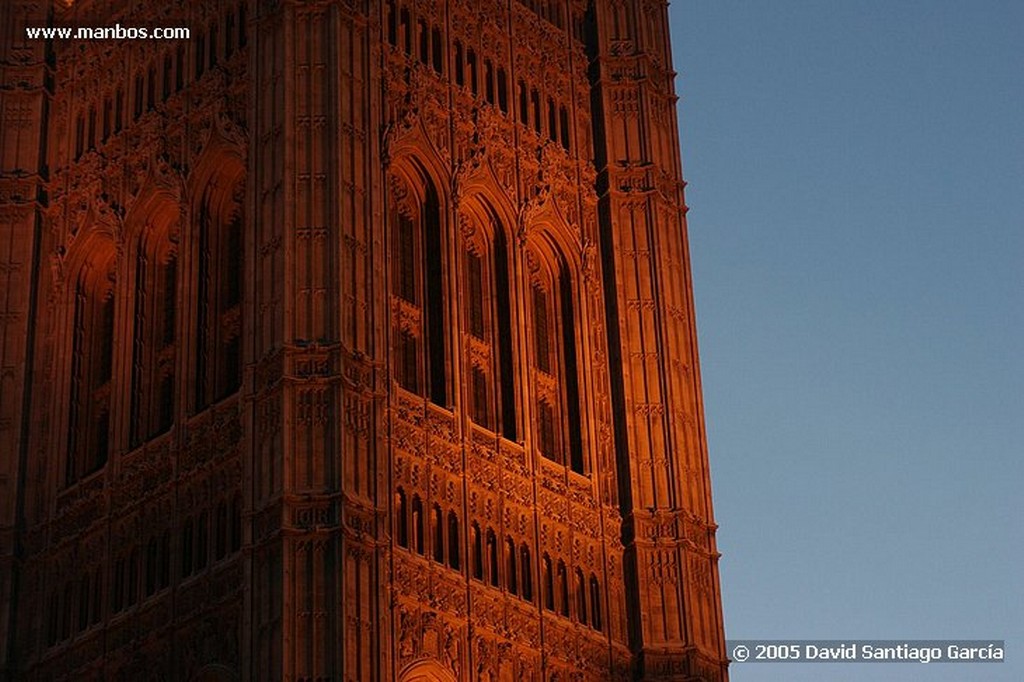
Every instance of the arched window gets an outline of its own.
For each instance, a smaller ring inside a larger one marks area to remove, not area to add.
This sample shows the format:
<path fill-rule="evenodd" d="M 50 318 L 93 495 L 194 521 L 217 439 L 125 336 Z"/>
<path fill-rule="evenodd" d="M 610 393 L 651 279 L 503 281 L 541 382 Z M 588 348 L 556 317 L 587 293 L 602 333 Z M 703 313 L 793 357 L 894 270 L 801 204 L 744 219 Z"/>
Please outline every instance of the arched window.
<path fill-rule="evenodd" d="M 212 69 L 218 64 L 218 43 L 219 29 L 218 24 L 214 23 L 209 27 L 208 48 L 209 68 Z"/>
<path fill-rule="evenodd" d="M 197 344 L 196 355 L 195 410 L 199 411 L 235 393 L 241 385 L 242 371 L 241 342 L 244 257 L 244 215 L 242 207 L 244 180 L 236 179 L 230 192 L 216 192 L 212 183 L 204 195 L 198 214 L 199 226 L 197 280 Z"/>
<path fill-rule="evenodd" d="M 544 607 L 549 610 L 554 611 L 555 607 L 555 599 L 554 580 L 551 558 L 545 553 L 542 560 L 542 584 Z"/>
<path fill-rule="evenodd" d="M 163 69 L 161 83 L 161 98 L 165 103 L 171 94 L 173 83 L 173 63 L 171 54 L 169 53 L 164 56 L 163 63 Z"/>
<path fill-rule="evenodd" d="M 483 547 L 483 541 L 479 525 L 474 521 L 471 526 L 471 549 L 472 553 L 471 558 L 471 564 L 472 576 L 479 580 L 484 580 L 484 574 Z"/>
<path fill-rule="evenodd" d="M 424 529 L 423 506 L 421 499 L 418 495 L 414 495 L 412 501 L 412 527 L 413 535 L 412 542 L 416 552 L 421 555 L 424 555 Z"/>
<path fill-rule="evenodd" d="M 490 104 L 494 104 L 496 101 L 495 78 L 493 65 L 490 59 L 484 59 L 485 91 L 485 99 Z"/>
<path fill-rule="evenodd" d="M 585 473 L 580 422 L 580 400 L 572 285 L 565 262 L 559 258 L 555 268 L 548 268 L 536 257 L 531 291 L 533 338 L 533 358 L 535 373 L 537 436 L 536 440 L 539 451 L 547 459 L 570 466 L 576 473 Z"/>
<path fill-rule="evenodd" d="M 506 72 L 504 68 L 499 66 L 497 69 L 497 76 L 496 83 L 498 104 L 501 111 L 506 114 L 509 112 L 508 89 L 508 80 Z"/>
<path fill-rule="evenodd" d="M 105 143 L 110 136 L 112 128 L 113 116 L 113 103 L 109 95 L 107 95 L 104 100 L 103 104 L 102 123 L 102 135 L 101 140 Z"/>
<path fill-rule="evenodd" d="M 454 43 L 454 59 L 455 81 L 456 85 L 460 86 L 464 86 L 465 82 L 465 75 L 463 59 L 463 48 L 461 42 L 457 40 Z"/>
<path fill-rule="evenodd" d="M 517 567 L 518 560 L 516 547 L 514 541 L 511 537 L 507 537 L 505 550 L 506 558 L 506 586 L 509 592 L 513 594 L 518 594 Z"/>
<path fill-rule="evenodd" d="M 93 258 L 83 266 L 75 290 L 74 314 L 72 344 L 68 456 L 66 461 L 65 480 L 69 485 L 104 466 L 109 456 L 110 420 L 113 368 L 115 300 L 114 291 L 114 260 L 112 249 L 105 254 L 99 248 Z"/>
<path fill-rule="evenodd" d="M 469 72 L 469 78 L 472 94 L 475 96 L 479 94 L 479 90 L 477 66 L 477 61 L 475 53 L 471 47 L 467 49 L 466 65 Z"/>
<path fill-rule="evenodd" d="M 399 309 L 395 316 L 393 338 L 394 350 L 393 376 L 400 386 L 412 392 L 420 393 L 425 390 L 430 401 L 442 407 L 449 408 L 446 357 L 445 288 L 441 219 L 439 198 L 432 182 L 426 180 L 422 197 L 418 198 L 404 188 L 396 192 L 392 251 L 391 255 L 392 269 L 391 277 L 392 291 Z"/>
<path fill-rule="evenodd" d="M 402 7 L 400 14 L 400 23 L 403 51 L 408 55 L 412 56 L 412 27 L 410 13 L 408 8 Z"/>
<path fill-rule="evenodd" d="M 433 506 L 431 523 L 433 532 L 433 540 L 432 545 L 433 559 L 439 563 L 444 563 L 445 544 L 444 539 L 444 523 L 442 510 L 436 502 Z"/>
<path fill-rule="evenodd" d="M 593 573 L 590 577 L 590 593 L 591 615 L 591 623 L 594 629 L 600 631 L 602 630 L 601 603 L 601 594 L 598 579 Z"/>
<path fill-rule="evenodd" d="M 567 151 L 570 151 L 570 133 L 568 112 L 565 106 L 563 104 L 559 110 L 559 123 L 560 139 L 562 147 Z"/>
<path fill-rule="evenodd" d="M 154 67 L 151 63 L 147 70 L 146 81 L 146 112 L 151 111 L 155 108 L 156 98 L 156 86 L 157 74 L 155 66 Z"/>
<path fill-rule="evenodd" d="M 497 544 L 495 533 L 492 529 L 487 529 L 486 546 L 488 565 L 488 579 L 491 585 L 497 587 L 499 584 L 499 564 Z"/>
<path fill-rule="evenodd" d="M 563 561 L 559 559 L 557 567 L 558 610 L 561 615 L 567 617 L 569 616 L 569 591 L 567 570 Z"/>
<path fill-rule="evenodd" d="M 405 548 L 409 548 L 409 541 L 408 514 L 406 495 L 403 489 L 400 486 L 397 490 L 395 503 L 396 505 L 396 531 L 398 546 Z"/>
<path fill-rule="evenodd" d="M 186 76 L 185 69 L 185 45 L 180 43 L 175 52 L 175 92 L 179 92 L 184 88 Z"/>
<path fill-rule="evenodd" d="M 518 83 L 519 111 L 519 122 L 525 125 L 529 125 L 529 99 L 528 90 L 524 82 L 521 79 Z"/>
<path fill-rule="evenodd" d="M 587 606 L 587 586 L 582 572 L 578 567 L 575 571 L 575 582 L 574 586 L 576 601 L 576 610 L 578 621 L 586 625 L 588 621 Z"/>
<path fill-rule="evenodd" d="M 494 239 L 488 244 L 481 234 L 482 230 L 474 231 L 473 236 L 467 240 L 465 255 L 464 297 L 466 312 L 466 326 L 469 332 L 466 375 L 468 387 L 468 412 L 474 423 L 499 432 L 508 439 L 516 440 L 515 386 L 510 295 L 509 266 L 504 229 L 496 219 L 490 218 Z"/>
<path fill-rule="evenodd" d="M 115 93 L 114 118 L 114 132 L 117 133 L 121 132 L 123 125 L 124 106 L 125 106 L 123 90 L 119 87 Z"/>
<path fill-rule="evenodd" d="M 96 146 L 97 122 L 97 112 L 95 106 L 91 106 L 89 110 L 88 119 L 88 150 L 94 150 Z"/>
<path fill-rule="evenodd" d="M 176 249 L 169 236 L 175 228 L 177 215 L 176 210 L 158 218 L 161 224 L 150 229 L 158 234 L 146 234 L 136 259 L 134 296 L 130 441 L 132 448 L 169 430 L 174 420 L 174 375 L 176 363 L 177 257 Z"/>
<path fill-rule="evenodd" d="M 454 511 L 448 511 L 448 553 L 447 557 L 449 567 L 458 570 L 461 568 L 460 553 L 460 543 L 459 522 L 458 517 Z"/>
<path fill-rule="evenodd" d="M 530 551 L 526 544 L 522 544 L 519 551 L 520 567 L 520 594 L 522 598 L 528 601 L 532 601 L 533 597 L 532 584 L 532 564 Z"/>
<path fill-rule="evenodd" d="M 398 30 L 398 22 L 397 9 L 395 4 L 395 0 L 387 0 L 387 17 L 386 21 L 387 27 L 387 38 L 390 45 L 397 46 Z"/>
<path fill-rule="evenodd" d="M 556 108 L 553 101 L 550 97 L 547 102 L 548 112 L 548 138 L 552 141 L 556 141 L 558 138 L 558 132 L 556 118 Z"/>
<path fill-rule="evenodd" d="M 239 30 L 238 45 L 240 49 L 247 45 L 247 13 L 246 4 L 244 1 L 239 4 Z"/>
<path fill-rule="evenodd" d="M 421 18 L 417 23 L 417 30 L 419 42 L 419 59 L 422 64 L 427 64 L 429 60 L 429 34 L 426 22 Z"/>
<path fill-rule="evenodd" d="M 443 73 L 443 53 L 444 43 L 440 29 L 434 26 L 431 31 L 432 67 L 435 72 L 439 74 Z"/>
<path fill-rule="evenodd" d="M 233 55 L 235 47 L 236 25 L 235 13 L 232 8 L 228 13 L 226 18 L 225 35 L 225 58 L 228 59 Z"/>
<path fill-rule="evenodd" d="M 540 97 L 538 92 L 536 89 L 532 89 L 530 95 L 532 110 L 532 121 L 535 132 L 539 134 L 541 133 L 541 110 Z"/>

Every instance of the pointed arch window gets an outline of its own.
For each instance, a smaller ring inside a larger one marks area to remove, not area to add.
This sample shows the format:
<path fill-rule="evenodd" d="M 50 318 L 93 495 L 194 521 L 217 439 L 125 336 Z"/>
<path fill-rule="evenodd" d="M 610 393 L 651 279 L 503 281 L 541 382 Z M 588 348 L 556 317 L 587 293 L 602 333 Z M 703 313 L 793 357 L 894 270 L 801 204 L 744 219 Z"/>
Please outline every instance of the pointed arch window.
<path fill-rule="evenodd" d="M 496 536 L 493 530 L 489 528 L 487 532 L 486 545 L 488 568 L 488 580 L 491 585 L 497 587 L 499 584 L 499 566 L 498 549 Z"/>
<path fill-rule="evenodd" d="M 542 560 L 542 586 L 544 603 L 544 607 L 549 610 L 555 611 L 555 592 L 553 571 L 551 558 L 545 553 Z"/>
<path fill-rule="evenodd" d="M 595 630 L 602 631 L 602 625 L 601 593 L 597 576 L 591 573 L 590 581 L 591 624 Z"/>
<path fill-rule="evenodd" d="M 64 481 L 69 485 L 103 467 L 109 457 L 114 339 L 115 295 L 113 290 L 114 260 L 111 253 L 103 261 L 87 263 L 75 288 L 68 449 Z"/>
<path fill-rule="evenodd" d="M 557 567 L 558 612 L 563 616 L 569 617 L 569 596 L 568 575 L 565 562 L 559 559 Z"/>
<path fill-rule="evenodd" d="M 466 328 L 469 332 L 467 362 L 468 412 L 474 423 L 500 433 L 510 440 L 516 439 L 516 425 L 514 365 L 512 357 L 512 330 L 509 271 L 504 230 L 497 220 L 492 220 L 493 240 L 487 244 L 480 229 L 472 229 L 467 240 L 464 255 L 464 292 Z"/>
<path fill-rule="evenodd" d="M 484 580 L 484 569 L 483 540 L 479 525 L 473 521 L 471 528 L 471 564 L 472 576 L 479 580 Z"/>
<path fill-rule="evenodd" d="M 407 500 L 405 492 L 400 486 L 396 493 L 396 531 L 398 546 L 405 548 L 409 548 L 409 536 L 408 515 Z"/>
<path fill-rule="evenodd" d="M 512 594 L 518 594 L 519 585 L 517 578 L 517 569 L 518 559 L 516 546 L 512 537 L 506 538 L 506 546 L 505 550 L 506 558 L 506 586 L 508 591 Z"/>
<path fill-rule="evenodd" d="M 580 623 L 584 624 L 588 624 L 587 599 L 587 585 L 585 579 L 581 570 L 578 567 L 575 571 L 575 579 L 576 615 Z"/>
<path fill-rule="evenodd" d="M 174 228 L 169 226 L 162 236 L 154 236 L 152 243 L 141 248 L 136 259 L 134 295 L 130 443 L 134 447 L 169 430 L 174 420 L 174 375 L 176 362 L 177 256 L 175 247 L 168 236 Z"/>
<path fill-rule="evenodd" d="M 444 524 L 443 513 L 439 505 L 435 503 L 433 506 L 431 524 L 433 533 L 432 544 L 432 556 L 435 561 L 442 564 L 445 562 L 445 553 Z"/>
<path fill-rule="evenodd" d="M 441 215 L 438 195 L 432 183 L 427 179 L 422 199 L 413 198 L 403 187 L 397 191 L 394 212 L 391 258 L 391 290 L 395 299 L 392 341 L 394 345 L 393 377 L 404 389 L 422 395 L 441 407 L 449 408 L 445 310 L 445 267 L 442 256 Z"/>
<path fill-rule="evenodd" d="M 203 198 L 198 215 L 199 225 L 197 281 L 197 344 L 195 360 L 195 407 L 197 412 L 235 393 L 241 385 L 242 372 L 241 351 L 242 305 L 244 262 L 244 215 L 242 204 L 244 180 L 238 179 L 230 192 L 217 192 L 212 184 Z"/>
<path fill-rule="evenodd" d="M 577 473 L 585 473 L 580 422 L 580 405 L 573 290 L 567 267 L 561 258 L 557 259 L 557 269 L 549 269 L 540 263 L 541 259 L 534 254 L 534 273 L 531 285 L 531 321 L 533 329 L 533 364 L 535 373 L 536 440 L 539 451 L 545 458 L 568 466 Z"/>
<path fill-rule="evenodd" d="M 530 550 L 525 543 L 520 546 L 519 554 L 520 566 L 520 594 L 523 599 L 529 601 L 533 601 L 532 563 Z"/>
<path fill-rule="evenodd" d="M 448 547 L 447 558 L 449 567 L 456 570 L 460 570 L 461 566 L 460 535 L 459 528 L 459 521 L 458 517 L 454 511 L 449 511 L 447 533 Z"/>
<path fill-rule="evenodd" d="M 424 555 L 424 513 L 422 500 L 418 495 L 414 495 L 412 502 L 411 520 L 412 522 L 412 544 L 416 552 L 421 555 Z"/>

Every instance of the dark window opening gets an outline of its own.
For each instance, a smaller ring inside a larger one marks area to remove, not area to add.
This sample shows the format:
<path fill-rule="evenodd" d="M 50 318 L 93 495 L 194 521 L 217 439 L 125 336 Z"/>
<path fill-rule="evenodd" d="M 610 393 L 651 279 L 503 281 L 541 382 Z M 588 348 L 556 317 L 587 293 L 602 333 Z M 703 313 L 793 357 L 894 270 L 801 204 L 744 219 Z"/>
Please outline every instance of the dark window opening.
<path fill-rule="evenodd" d="M 471 91 L 474 96 L 479 94 L 478 78 L 476 56 L 472 48 L 467 49 L 466 63 L 468 68 Z"/>
<path fill-rule="evenodd" d="M 494 104 L 496 100 L 495 93 L 495 87 L 493 67 L 491 62 L 489 59 L 485 59 L 484 66 L 485 88 L 485 99 L 490 104 Z"/>
<path fill-rule="evenodd" d="M 463 57 L 463 49 L 461 43 L 456 40 L 454 44 L 454 58 L 455 80 L 457 86 L 464 86 L 465 80 Z"/>
<path fill-rule="evenodd" d="M 413 393 L 419 393 L 418 369 L 418 356 L 417 341 L 409 331 L 403 330 L 396 335 L 395 366 L 395 379 L 402 388 Z"/>
<path fill-rule="evenodd" d="M 435 504 L 433 505 L 431 524 L 433 533 L 432 544 L 433 559 L 439 563 L 444 563 L 444 554 L 445 550 L 443 513 L 439 505 Z"/>
<path fill-rule="evenodd" d="M 419 43 L 419 61 L 424 64 L 429 64 L 429 34 L 427 26 L 424 20 L 420 19 L 417 24 Z"/>
<path fill-rule="evenodd" d="M 494 248 L 495 272 L 495 283 L 497 303 L 497 325 L 501 404 L 501 431 L 503 436 L 513 441 L 517 439 L 515 396 L 515 374 L 512 355 L 512 331 L 510 293 L 511 289 L 508 270 L 507 251 L 504 230 L 497 230 Z"/>
<path fill-rule="evenodd" d="M 532 565 L 530 549 L 523 543 L 520 548 L 520 592 L 523 599 L 531 602 L 533 598 L 532 583 Z"/>
<path fill-rule="evenodd" d="M 170 54 L 164 56 L 163 65 L 163 70 L 161 84 L 161 91 L 162 101 L 166 102 L 171 95 L 173 82 L 173 63 Z"/>
<path fill-rule="evenodd" d="M 457 516 L 453 511 L 449 511 L 448 516 L 448 564 L 450 568 L 457 570 L 461 569 L 459 521 Z"/>
<path fill-rule="evenodd" d="M 443 51 L 444 45 L 440 29 L 434 27 L 431 32 L 432 62 L 432 66 L 435 72 L 439 74 L 443 73 Z"/>
<path fill-rule="evenodd" d="M 402 488 L 398 488 L 396 494 L 396 531 L 398 546 L 408 549 L 409 545 L 408 513 L 406 495 Z"/>
<path fill-rule="evenodd" d="M 499 108 L 504 114 L 509 114 L 508 88 L 507 76 L 504 68 L 499 67 L 497 70 L 497 96 Z"/>
<path fill-rule="evenodd" d="M 559 124 L 561 146 L 567 151 L 570 151 L 570 133 L 568 113 L 566 107 L 562 106 L 559 111 L 560 125 Z"/>
<path fill-rule="evenodd" d="M 518 558 L 515 544 L 511 537 L 508 537 L 506 541 L 506 586 L 508 591 L 512 594 L 518 594 L 517 568 Z"/>
<path fill-rule="evenodd" d="M 472 550 L 471 561 L 472 576 L 480 581 L 484 579 L 483 541 L 478 523 L 474 522 L 471 527 L 472 540 Z"/>
<path fill-rule="evenodd" d="M 435 188 L 428 186 L 427 199 L 424 207 L 425 241 L 424 255 L 426 274 L 426 289 L 427 307 L 426 311 L 427 345 L 430 397 L 431 402 L 439 406 L 448 408 L 445 343 L 446 339 L 443 263 L 439 255 L 443 253 L 441 234 L 439 203 Z"/>
<path fill-rule="evenodd" d="M 569 593 L 567 573 L 566 567 L 563 561 L 559 560 L 557 568 L 558 591 L 559 603 L 559 612 L 562 616 L 569 617 Z"/>
<path fill-rule="evenodd" d="M 481 257 L 471 252 L 467 254 L 467 264 L 469 321 L 470 333 L 478 339 L 484 339 L 484 283 L 483 262 Z"/>
<path fill-rule="evenodd" d="M 555 607 L 554 581 L 551 560 L 549 556 L 545 554 L 542 562 L 543 566 L 542 585 L 544 603 L 544 607 L 549 610 L 554 611 Z"/>
<path fill-rule="evenodd" d="M 423 506 L 422 502 L 418 495 L 414 495 L 412 502 L 412 514 L 413 542 L 416 552 L 421 555 L 424 555 L 424 529 Z"/>
<path fill-rule="evenodd" d="M 487 378 L 483 369 L 474 366 L 471 371 L 471 413 L 473 421 L 477 424 L 489 429 L 491 428 L 490 409 L 490 403 Z"/>
<path fill-rule="evenodd" d="M 561 306 L 564 363 L 565 395 L 568 411 L 568 429 L 571 470 L 582 474 L 585 470 L 582 443 L 579 384 L 577 365 L 576 340 L 574 326 L 573 295 L 568 276 L 563 270 L 560 280 Z"/>

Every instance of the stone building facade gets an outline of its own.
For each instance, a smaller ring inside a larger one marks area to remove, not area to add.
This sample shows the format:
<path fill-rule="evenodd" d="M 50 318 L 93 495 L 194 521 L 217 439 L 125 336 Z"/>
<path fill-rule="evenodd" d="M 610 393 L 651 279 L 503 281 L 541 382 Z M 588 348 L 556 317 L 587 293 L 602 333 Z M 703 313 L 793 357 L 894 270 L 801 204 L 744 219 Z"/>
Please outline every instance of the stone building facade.
<path fill-rule="evenodd" d="M 343 681 L 727 680 L 716 549 L 702 408 L 666 4 L 658 0 L 9 0 L 0 5 L 0 517 L 0 679 Z M 28 39 L 25 27 L 112 27 L 189 27 L 189 40 Z"/>

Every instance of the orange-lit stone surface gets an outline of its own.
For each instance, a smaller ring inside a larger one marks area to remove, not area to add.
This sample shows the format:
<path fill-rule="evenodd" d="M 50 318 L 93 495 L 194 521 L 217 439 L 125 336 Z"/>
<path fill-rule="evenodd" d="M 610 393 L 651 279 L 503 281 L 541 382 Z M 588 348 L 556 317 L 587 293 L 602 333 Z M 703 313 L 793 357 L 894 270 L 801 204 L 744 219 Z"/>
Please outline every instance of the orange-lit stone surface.
<path fill-rule="evenodd" d="M 7 0 L 0 5 L 0 623 L 0 678 L 7 680 L 289 680 L 298 681 L 727 680 L 716 548 L 701 397 L 666 5 L 662 0 L 77 0 Z M 26 40 L 26 26 L 188 26 L 183 41 Z"/>

